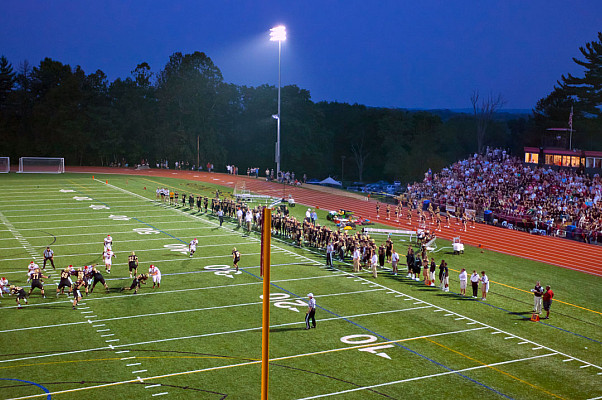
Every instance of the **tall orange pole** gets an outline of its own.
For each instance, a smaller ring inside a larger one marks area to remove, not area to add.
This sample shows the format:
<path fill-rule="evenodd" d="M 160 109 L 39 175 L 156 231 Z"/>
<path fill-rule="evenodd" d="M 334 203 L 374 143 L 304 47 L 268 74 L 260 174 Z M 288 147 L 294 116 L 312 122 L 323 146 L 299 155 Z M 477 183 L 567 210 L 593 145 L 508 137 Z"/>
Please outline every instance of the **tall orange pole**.
<path fill-rule="evenodd" d="M 261 400 L 268 400 L 269 366 L 269 339 L 270 315 L 269 311 L 270 301 L 270 269 L 271 215 L 271 209 L 266 207 L 263 211 L 262 220 L 262 258 L 263 280 L 262 337 L 262 362 L 261 385 Z"/>

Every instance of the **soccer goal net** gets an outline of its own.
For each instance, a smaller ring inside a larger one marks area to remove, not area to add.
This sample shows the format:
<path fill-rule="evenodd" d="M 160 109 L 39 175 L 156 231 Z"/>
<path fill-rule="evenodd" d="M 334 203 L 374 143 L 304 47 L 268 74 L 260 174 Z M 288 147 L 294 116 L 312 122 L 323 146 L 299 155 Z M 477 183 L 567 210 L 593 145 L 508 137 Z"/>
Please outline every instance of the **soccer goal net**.
<path fill-rule="evenodd" d="M 31 157 L 21 157 L 19 160 L 19 173 L 65 173 L 64 158 Z"/>
<path fill-rule="evenodd" d="M 0 157 L 0 173 L 6 173 L 10 172 L 10 157 Z"/>

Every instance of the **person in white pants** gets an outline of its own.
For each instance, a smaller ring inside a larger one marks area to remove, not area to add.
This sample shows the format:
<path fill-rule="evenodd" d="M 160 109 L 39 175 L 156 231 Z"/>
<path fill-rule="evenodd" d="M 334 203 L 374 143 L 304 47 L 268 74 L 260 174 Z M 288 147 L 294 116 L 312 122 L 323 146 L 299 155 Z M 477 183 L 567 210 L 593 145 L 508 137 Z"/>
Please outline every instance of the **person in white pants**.
<path fill-rule="evenodd" d="M 153 283 L 153 287 L 154 289 L 156 284 L 157 288 L 161 287 L 160 286 L 161 280 L 161 273 L 158 267 L 154 265 L 150 265 L 149 269 L 149 273 L 152 277 Z"/>

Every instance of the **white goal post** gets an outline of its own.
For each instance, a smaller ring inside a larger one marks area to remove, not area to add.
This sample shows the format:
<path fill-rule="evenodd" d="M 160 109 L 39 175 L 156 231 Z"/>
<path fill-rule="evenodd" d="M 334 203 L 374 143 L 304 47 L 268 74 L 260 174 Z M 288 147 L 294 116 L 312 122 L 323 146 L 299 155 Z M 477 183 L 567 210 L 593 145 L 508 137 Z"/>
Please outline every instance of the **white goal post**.
<path fill-rule="evenodd" d="M 10 157 L 0 157 L 0 173 L 6 173 L 10 172 Z"/>
<path fill-rule="evenodd" d="M 64 158 L 35 157 L 21 157 L 19 160 L 19 173 L 65 173 Z"/>

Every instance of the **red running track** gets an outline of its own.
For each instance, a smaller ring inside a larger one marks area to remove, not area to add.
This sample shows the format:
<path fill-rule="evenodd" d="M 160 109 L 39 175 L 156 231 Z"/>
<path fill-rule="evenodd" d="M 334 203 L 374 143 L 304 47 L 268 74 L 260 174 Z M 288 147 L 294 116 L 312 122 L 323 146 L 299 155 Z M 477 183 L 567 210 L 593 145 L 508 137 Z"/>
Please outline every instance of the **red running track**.
<path fill-rule="evenodd" d="M 436 232 L 438 237 L 450 240 L 459 235 L 463 243 L 510 255 L 537 261 L 602 277 L 602 267 L 599 262 L 602 258 L 602 246 L 593 245 L 560 238 L 531 235 L 524 232 L 506 229 L 478 223 L 473 227 L 468 227 L 466 232 L 462 231 L 460 226 L 453 217 L 450 228 L 443 226 L 441 231 Z M 380 206 L 380 218 L 376 219 L 376 201 L 362 200 L 356 196 L 351 197 L 347 194 L 337 194 L 338 190 L 317 190 L 310 187 L 294 187 L 266 181 L 261 178 L 257 179 L 218 173 L 162 170 L 153 169 L 141 170 L 95 167 L 69 167 L 66 172 L 112 173 L 198 180 L 233 188 L 244 183 L 247 189 L 255 193 L 279 197 L 285 197 L 291 194 L 297 203 L 326 210 L 344 209 L 354 211 L 356 216 L 361 216 L 398 229 L 414 229 L 418 227 L 416 213 L 412 219 L 413 225 L 408 224 L 404 211 L 398 222 L 394 220 L 394 208 L 391 207 L 392 220 L 386 220 L 385 205 Z"/>

